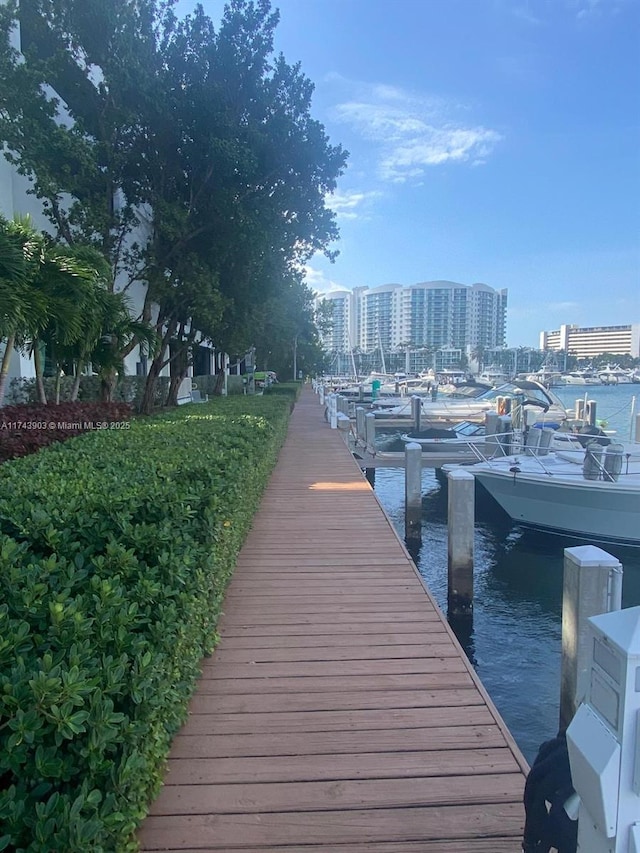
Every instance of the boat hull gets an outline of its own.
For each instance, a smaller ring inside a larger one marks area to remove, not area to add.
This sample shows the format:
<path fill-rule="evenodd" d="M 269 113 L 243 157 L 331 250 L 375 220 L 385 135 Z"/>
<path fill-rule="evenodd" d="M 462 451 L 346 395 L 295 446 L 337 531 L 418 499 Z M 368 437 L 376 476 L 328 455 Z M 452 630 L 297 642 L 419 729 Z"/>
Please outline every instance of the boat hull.
<path fill-rule="evenodd" d="M 527 527 L 594 540 L 623 543 L 640 547 L 640 490 L 620 482 L 609 483 L 548 477 L 543 480 L 523 473 L 512 474 L 506 471 L 473 466 L 470 470 L 481 484 L 514 521 Z"/>

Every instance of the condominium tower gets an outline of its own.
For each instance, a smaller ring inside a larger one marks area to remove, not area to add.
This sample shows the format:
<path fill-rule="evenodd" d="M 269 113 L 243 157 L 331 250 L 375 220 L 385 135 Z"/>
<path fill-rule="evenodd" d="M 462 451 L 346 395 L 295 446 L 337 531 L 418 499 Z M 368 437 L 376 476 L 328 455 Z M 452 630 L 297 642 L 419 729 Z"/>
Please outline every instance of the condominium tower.
<path fill-rule="evenodd" d="M 465 285 L 447 281 L 432 281 L 412 285 L 388 284 L 373 288 L 362 287 L 320 295 L 319 300 L 331 300 L 333 307 L 331 329 L 323 337 L 324 346 L 332 352 L 347 352 L 356 347 L 366 353 L 378 348 L 386 352 L 406 348 L 414 349 L 425 348 L 431 351 L 451 350 L 468 355 L 476 348 L 495 349 L 505 346 L 507 290 L 495 290 L 484 284 Z"/>

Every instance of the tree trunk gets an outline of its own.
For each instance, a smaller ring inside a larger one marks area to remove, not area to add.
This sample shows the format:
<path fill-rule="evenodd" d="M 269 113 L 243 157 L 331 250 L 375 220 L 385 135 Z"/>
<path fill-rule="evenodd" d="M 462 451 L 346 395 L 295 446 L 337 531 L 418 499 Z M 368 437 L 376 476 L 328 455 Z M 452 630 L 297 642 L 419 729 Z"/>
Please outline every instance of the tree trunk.
<path fill-rule="evenodd" d="M 60 404 L 61 377 L 62 372 L 59 366 L 56 368 L 55 385 L 55 400 L 56 406 Z"/>
<path fill-rule="evenodd" d="M 216 374 L 215 382 L 213 390 L 213 395 L 218 396 L 222 396 L 224 388 L 225 380 L 225 369 L 223 368 L 222 372 Z"/>
<path fill-rule="evenodd" d="M 76 366 L 76 371 L 71 391 L 70 397 L 70 401 L 73 402 L 77 401 L 79 393 L 80 384 L 81 378 L 81 365 L 80 360 Z"/>
<path fill-rule="evenodd" d="M 117 376 L 115 368 L 110 368 L 110 369 L 102 371 L 100 375 L 101 381 L 101 402 L 113 402 L 113 398 L 117 382 Z"/>
<path fill-rule="evenodd" d="M 163 359 L 162 352 L 153 359 L 147 376 L 144 393 L 140 406 L 140 410 L 142 414 L 151 414 L 154 408 L 157 382 L 162 368 Z"/>
<path fill-rule="evenodd" d="M 171 376 L 168 392 L 165 404 L 167 406 L 177 406 L 178 391 L 182 382 L 187 377 L 187 370 L 179 374 Z"/>
<path fill-rule="evenodd" d="M 43 378 L 43 368 L 42 359 L 38 342 L 36 341 L 33 347 L 33 355 L 36 378 L 36 384 L 39 402 L 44 405 L 47 405 L 47 401 Z"/>
<path fill-rule="evenodd" d="M 13 352 L 15 340 L 15 334 L 11 333 L 7 339 L 0 369 L 0 404 L 1 406 L 4 397 L 8 376 L 9 367 L 11 356 Z"/>

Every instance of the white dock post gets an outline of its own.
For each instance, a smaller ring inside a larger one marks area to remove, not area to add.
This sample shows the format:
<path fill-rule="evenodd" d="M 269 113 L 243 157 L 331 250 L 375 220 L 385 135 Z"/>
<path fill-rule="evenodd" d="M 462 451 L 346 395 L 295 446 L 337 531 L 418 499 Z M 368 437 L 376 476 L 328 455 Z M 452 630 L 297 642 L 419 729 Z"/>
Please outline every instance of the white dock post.
<path fill-rule="evenodd" d="M 337 429 L 337 394 L 333 393 L 329 395 L 329 420 L 331 429 Z"/>
<path fill-rule="evenodd" d="M 365 409 L 360 406 L 356 406 L 356 433 L 357 439 L 364 442 L 366 440 L 365 421 Z"/>
<path fill-rule="evenodd" d="M 324 384 L 321 383 L 318 388 L 319 394 L 319 399 L 320 405 L 324 406 L 325 402 L 325 388 Z"/>
<path fill-rule="evenodd" d="M 588 619 L 593 616 L 621 609 L 622 567 L 617 559 L 600 548 L 592 545 L 564 549 L 564 570 L 562 616 L 562 652 L 560 714 L 560 727 L 564 729 L 569 724 L 586 692 L 590 661 L 592 654 L 591 648 L 587 648 Z"/>
<path fill-rule="evenodd" d="M 415 432 L 420 432 L 421 426 L 421 398 L 417 395 L 413 395 L 411 398 L 411 411 L 414 427 Z"/>
<path fill-rule="evenodd" d="M 371 453 L 375 453 L 375 414 L 370 412 L 365 415 L 365 437 L 367 450 Z"/>
<path fill-rule="evenodd" d="M 405 534 L 407 539 L 420 539 L 421 533 L 422 496 L 421 483 L 422 461 L 421 463 L 422 449 L 419 443 L 410 442 L 405 445 Z"/>
<path fill-rule="evenodd" d="M 473 570 L 474 566 L 475 478 L 470 472 L 460 468 L 448 472 L 448 617 L 471 617 L 473 612 Z"/>

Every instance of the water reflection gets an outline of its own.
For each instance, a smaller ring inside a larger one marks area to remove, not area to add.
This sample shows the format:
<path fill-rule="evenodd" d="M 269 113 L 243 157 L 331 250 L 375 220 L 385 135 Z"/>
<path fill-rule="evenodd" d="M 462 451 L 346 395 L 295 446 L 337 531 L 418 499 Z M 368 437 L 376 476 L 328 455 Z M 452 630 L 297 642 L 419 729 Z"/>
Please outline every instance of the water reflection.
<path fill-rule="evenodd" d="M 452 626 L 485 686 L 527 759 L 532 762 L 541 742 L 554 735 L 558 727 L 560 680 L 562 582 L 564 549 L 590 542 L 527 530 L 514 525 L 483 489 L 478 488 L 476 495 L 474 602 L 473 624 Z M 421 545 L 406 543 L 410 554 L 443 612 L 447 606 L 447 492 L 432 470 L 425 469 L 422 476 L 423 504 Z M 400 535 L 404 537 L 404 472 L 399 469 L 378 469 L 375 490 Z M 606 545 L 605 550 L 619 559 L 624 568 L 623 607 L 640 605 L 640 549 Z"/>

